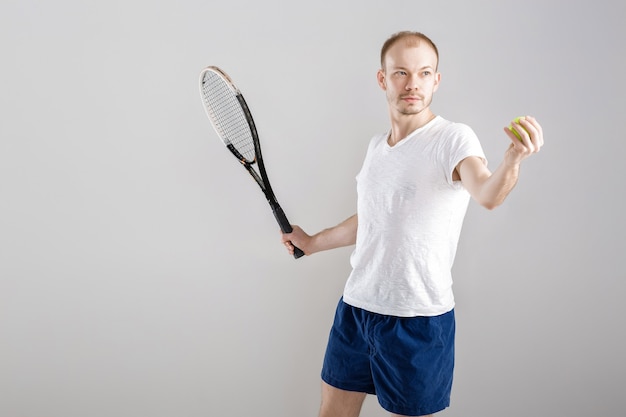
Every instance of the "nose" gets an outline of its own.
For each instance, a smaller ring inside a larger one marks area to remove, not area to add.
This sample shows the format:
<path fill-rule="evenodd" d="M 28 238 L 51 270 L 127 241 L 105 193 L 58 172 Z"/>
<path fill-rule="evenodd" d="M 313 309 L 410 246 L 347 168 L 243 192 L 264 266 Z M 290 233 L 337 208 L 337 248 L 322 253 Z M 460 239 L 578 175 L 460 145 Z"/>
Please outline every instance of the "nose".
<path fill-rule="evenodd" d="M 409 75 L 407 78 L 405 88 L 408 91 L 419 89 L 418 88 L 417 76 L 413 75 Z"/>

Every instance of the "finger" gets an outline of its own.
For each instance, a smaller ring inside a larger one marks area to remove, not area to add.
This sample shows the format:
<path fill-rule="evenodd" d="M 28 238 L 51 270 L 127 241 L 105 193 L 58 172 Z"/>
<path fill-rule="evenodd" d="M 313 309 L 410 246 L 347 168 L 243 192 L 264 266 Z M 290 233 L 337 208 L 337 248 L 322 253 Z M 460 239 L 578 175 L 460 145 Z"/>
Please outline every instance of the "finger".
<path fill-rule="evenodd" d="M 511 125 L 520 136 L 520 142 L 525 146 L 525 151 L 533 153 L 538 152 L 543 143 L 543 139 L 540 131 L 537 130 L 537 124 L 535 120 L 532 116 L 526 116 L 520 118 L 516 121 L 511 122 Z"/>
<path fill-rule="evenodd" d="M 523 140 L 515 135 L 508 127 L 503 128 L 503 129 L 506 135 L 510 138 L 512 146 L 518 149 L 519 150 L 523 150 L 524 147 Z M 515 126 L 512 123 L 513 127 Z"/>
<path fill-rule="evenodd" d="M 543 135 L 543 131 L 541 126 L 535 118 L 531 116 L 526 116 L 525 120 L 527 123 L 524 127 L 528 129 L 533 129 L 533 134 L 534 132 L 533 138 L 534 142 L 540 147 L 543 146 L 544 142 Z"/>
<path fill-rule="evenodd" d="M 294 252 L 294 248 L 292 244 L 288 241 L 287 241 L 283 243 L 289 253 L 290 253 L 292 256 Z"/>
<path fill-rule="evenodd" d="M 531 139 L 537 148 L 536 151 L 543 146 L 543 132 L 539 123 L 533 116 L 527 116 L 520 120 L 522 127 L 528 131 Z"/>
<path fill-rule="evenodd" d="M 290 238 L 292 235 L 293 231 L 289 233 L 286 233 L 279 229 L 279 232 L 281 236 L 281 241 L 284 242 L 291 240 Z"/>

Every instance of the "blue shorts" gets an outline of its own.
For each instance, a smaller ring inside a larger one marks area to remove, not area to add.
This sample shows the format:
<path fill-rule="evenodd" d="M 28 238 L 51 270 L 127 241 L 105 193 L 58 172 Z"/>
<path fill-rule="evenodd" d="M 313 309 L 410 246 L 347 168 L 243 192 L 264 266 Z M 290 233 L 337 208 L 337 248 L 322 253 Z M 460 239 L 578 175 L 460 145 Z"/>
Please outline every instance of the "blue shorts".
<path fill-rule="evenodd" d="M 376 314 L 348 305 L 340 299 L 330 334 L 322 370 L 322 380 L 330 385 L 343 390 L 362 392 L 376 395 L 381 406 L 389 412 L 407 416 L 428 415 L 442 410 L 449 406 L 453 378 L 455 321 L 454 310 L 435 317 L 398 317 Z"/>

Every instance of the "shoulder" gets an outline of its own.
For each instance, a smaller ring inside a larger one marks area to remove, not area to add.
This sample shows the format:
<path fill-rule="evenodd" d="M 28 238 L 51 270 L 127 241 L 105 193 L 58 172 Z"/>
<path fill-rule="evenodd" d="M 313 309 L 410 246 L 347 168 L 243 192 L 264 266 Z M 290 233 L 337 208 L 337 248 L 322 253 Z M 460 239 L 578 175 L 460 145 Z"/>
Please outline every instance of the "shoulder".
<path fill-rule="evenodd" d="M 453 137 L 476 137 L 474 130 L 468 125 L 464 123 L 449 121 L 438 115 L 436 126 L 435 126 L 438 131 L 446 136 Z"/>
<path fill-rule="evenodd" d="M 386 142 L 389 135 L 389 132 L 384 132 L 386 133 L 381 133 L 376 135 L 370 139 L 368 147 L 368 150 L 373 150 L 371 149 L 379 147 L 382 145 Z"/>

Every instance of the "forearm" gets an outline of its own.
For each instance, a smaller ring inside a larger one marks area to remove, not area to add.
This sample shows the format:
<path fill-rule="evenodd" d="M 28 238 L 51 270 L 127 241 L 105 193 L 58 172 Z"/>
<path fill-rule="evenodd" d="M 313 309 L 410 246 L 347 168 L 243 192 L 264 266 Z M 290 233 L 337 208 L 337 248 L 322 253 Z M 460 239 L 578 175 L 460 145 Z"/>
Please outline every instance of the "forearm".
<path fill-rule="evenodd" d="M 510 129 L 505 127 L 504 131 L 512 142 L 506 151 L 502 162 L 492 174 L 478 157 L 469 157 L 465 159 L 457 166 L 457 170 L 464 185 L 474 199 L 483 206 L 489 209 L 493 209 L 502 204 L 518 182 L 521 161 L 533 154 L 539 152 L 544 142 L 542 129 L 538 122 L 532 116 L 527 116 L 518 122 L 514 122 L 519 137 L 515 136 Z"/>
<path fill-rule="evenodd" d="M 520 166 L 520 163 L 512 163 L 502 162 L 492 174 L 484 182 L 476 198 L 480 204 L 490 210 L 495 208 L 502 204 L 518 182 Z"/>
<path fill-rule="evenodd" d="M 354 215 L 345 220 L 339 224 L 333 227 L 325 229 L 312 236 L 309 248 L 309 252 L 312 253 L 348 246 L 355 244 L 358 221 L 358 217 L 355 213 Z"/>

